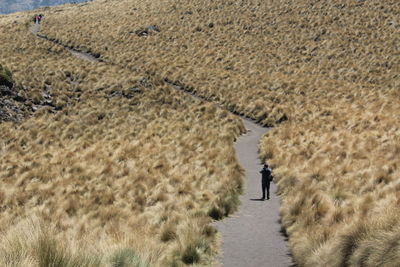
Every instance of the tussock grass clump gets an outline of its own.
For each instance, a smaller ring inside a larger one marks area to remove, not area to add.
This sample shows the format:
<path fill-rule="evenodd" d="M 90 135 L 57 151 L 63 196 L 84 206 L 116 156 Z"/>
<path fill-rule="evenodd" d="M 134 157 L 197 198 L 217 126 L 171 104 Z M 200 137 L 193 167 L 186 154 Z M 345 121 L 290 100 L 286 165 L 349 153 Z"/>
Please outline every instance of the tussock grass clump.
<path fill-rule="evenodd" d="M 12 78 L 12 74 L 10 70 L 4 67 L 0 64 L 0 86 L 5 85 L 3 86 L 11 87 L 9 88 L 13 87 L 14 83 L 14 82 Z"/>
<path fill-rule="evenodd" d="M 200 259 L 200 257 L 197 251 L 197 249 L 195 245 L 193 244 L 191 244 L 187 246 L 183 253 L 182 257 L 182 261 L 186 264 L 190 264 L 197 263 Z"/>
<path fill-rule="evenodd" d="M 146 267 L 150 266 L 147 263 L 143 262 L 141 258 L 134 251 L 130 249 L 124 249 L 114 253 L 114 254 L 111 258 L 111 266 L 114 267 L 126 267 L 130 266 L 135 267 Z"/>
<path fill-rule="evenodd" d="M 92 252 L 91 253 L 73 252 L 66 244 L 54 239 L 56 228 L 49 226 L 45 226 L 42 220 L 37 217 L 33 217 L 30 219 L 22 220 L 16 225 L 11 227 L 5 235 L 1 236 L 2 244 L 0 248 L 0 253 L 1 257 L 0 262 L 2 266 L 80 266 L 84 267 L 99 266 L 102 260 L 102 255 Z"/>
<path fill-rule="evenodd" d="M 215 206 L 213 207 L 208 211 L 208 215 L 215 220 L 219 220 L 222 219 L 224 214 L 222 210 L 219 208 Z"/>

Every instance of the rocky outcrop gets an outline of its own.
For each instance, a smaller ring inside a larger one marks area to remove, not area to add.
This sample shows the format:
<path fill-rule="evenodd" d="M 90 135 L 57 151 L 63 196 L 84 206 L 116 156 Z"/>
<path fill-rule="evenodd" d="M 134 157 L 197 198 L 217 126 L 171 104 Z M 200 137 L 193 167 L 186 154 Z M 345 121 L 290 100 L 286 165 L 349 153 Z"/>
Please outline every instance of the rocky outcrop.
<path fill-rule="evenodd" d="M 25 99 L 14 92 L 13 89 L 4 85 L 0 85 L 0 123 L 6 121 L 12 121 L 16 122 L 22 119 L 27 113 L 27 107 L 28 106 L 24 105 Z"/>
<path fill-rule="evenodd" d="M 0 123 L 6 121 L 13 121 L 15 122 L 21 120 L 28 112 L 28 108 L 25 103 L 26 99 L 17 92 L 14 80 L 12 79 L 12 75 L 10 71 L 6 68 L 0 65 Z"/>

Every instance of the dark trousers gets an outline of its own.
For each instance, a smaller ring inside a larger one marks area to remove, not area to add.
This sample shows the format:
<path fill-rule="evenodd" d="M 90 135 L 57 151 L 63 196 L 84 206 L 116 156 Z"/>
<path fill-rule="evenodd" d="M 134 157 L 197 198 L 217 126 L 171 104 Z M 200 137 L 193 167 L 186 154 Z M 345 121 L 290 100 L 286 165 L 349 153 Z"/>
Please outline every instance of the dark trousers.
<path fill-rule="evenodd" d="M 265 199 L 265 192 L 267 189 L 267 199 L 269 199 L 270 195 L 270 182 L 268 181 L 264 181 L 264 178 L 262 181 L 262 199 Z"/>

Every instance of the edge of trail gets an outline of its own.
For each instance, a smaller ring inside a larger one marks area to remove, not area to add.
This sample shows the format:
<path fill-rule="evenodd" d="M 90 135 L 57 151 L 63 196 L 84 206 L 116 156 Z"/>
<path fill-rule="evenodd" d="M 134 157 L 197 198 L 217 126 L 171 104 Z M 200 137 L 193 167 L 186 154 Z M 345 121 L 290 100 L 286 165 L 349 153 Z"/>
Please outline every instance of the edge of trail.
<path fill-rule="evenodd" d="M 244 191 L 240 198 L 241 203 L 237 212 L 230 216 L 214 223 L 218 230 L 222 239 L 221 250 L 216 259 L 217 263 L 227 267 L 282 267 L 294 266 L 287 244 L 287 239 L 281 232 L 281 227 L 279 214 L 280 198 L 276 194 L 276 187 L 274 183 L 271 184 L 270 200 L 262 201 L 256 201 L 261 195 L 261 180 L 259 172 L 262 166 L 259 159 L 258 150 L 259 141 L 268 129 L 258 124 L 252 119 L 236 113 L 210 100 L 196 94 L 181 85 L 166 79 L 165 82 L 174 89 L 185 93 L 201 101 L 213 102 L 218 107 L 227 110 L 233 114 L 241 117 L 248 132 L 240 137 L 235 145 L 236 151 L 239 161 L 245 172 L 245 186 Z M 92 62 L 103 62 L 108 63 L 89 53 L 82 52 L 63 44 L 59 41 L 40 34 L 40 24 L 35 24 L 30 27 L 30 32 L 39 38 L 58 44 L 62 46 L 75 56 L 84 60 Z"/>

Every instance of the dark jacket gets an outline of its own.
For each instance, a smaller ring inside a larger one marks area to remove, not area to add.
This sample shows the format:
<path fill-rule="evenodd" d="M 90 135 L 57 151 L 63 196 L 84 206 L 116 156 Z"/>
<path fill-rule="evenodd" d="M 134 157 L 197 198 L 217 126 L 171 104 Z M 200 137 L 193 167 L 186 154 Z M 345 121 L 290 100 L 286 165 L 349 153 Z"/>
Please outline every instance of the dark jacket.
<path fill-rule="evenodd" d="M 264 183 L 268 183 L 273 180 L 272 172 L 270 168 L 266 168 L 264 167 L 260 172 L 262 175 L 262 182 Z"/>

